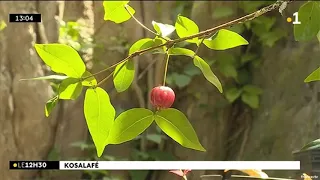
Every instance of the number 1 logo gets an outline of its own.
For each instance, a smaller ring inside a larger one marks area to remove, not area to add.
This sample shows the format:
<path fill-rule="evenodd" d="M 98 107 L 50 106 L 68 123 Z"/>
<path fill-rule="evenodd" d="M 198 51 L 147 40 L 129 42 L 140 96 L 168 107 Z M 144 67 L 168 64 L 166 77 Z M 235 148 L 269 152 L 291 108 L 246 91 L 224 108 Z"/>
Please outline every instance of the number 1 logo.
<path fill-rule="evenodd" d="M 298 19 L 298 12 L 296 12 L 293 14 L 294 18 L 293 24 L 296 25 L 297 24 L 301 24 L 301 23 Z"/>

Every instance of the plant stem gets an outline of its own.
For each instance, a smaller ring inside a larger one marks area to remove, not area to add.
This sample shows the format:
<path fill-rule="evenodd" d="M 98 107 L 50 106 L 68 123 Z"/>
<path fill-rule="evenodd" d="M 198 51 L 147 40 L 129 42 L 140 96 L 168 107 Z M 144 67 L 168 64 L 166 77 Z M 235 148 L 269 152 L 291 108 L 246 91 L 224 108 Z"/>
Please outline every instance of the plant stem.
<path fill-rule="evenodd" d="M 193 56 L 192 60 L 197 56 L 199 49 L 201 45 L 205 39 L 205 36 L 204 39 L 203 37 L 198 45 L 196 51 L 195 49 L 195 54 Z"/>
<path fill-rule="evenodd" d="M 142 23 L 129 11 L 128 6 L 127 4 L 124 6 L 126 10 L 135 21 L 142 27 L 146 30 L 157 36 L 158 36 L 158 34 L 147 27 Z"/>
<path fill-rule="evenodd" d="M 252 13 L 236 19 L 228 22 L 209 29 L 200 32 L 189 36 L 172 40 L 168 40 L 164 43 L 159 45 L 148 48 L 138 51 L 135 52 L 131 54 L 127 57 L 121 61 L 113 65 L 90 76 L 83 78 L 83 80 L 101 73 L 110 69 L 133 57 L 141 55 L 145 53 L 164 46 L 170 47 L 177 43 L 198 37 L 199 38 L 203 38 L 208 37 L 213 33 L 219 30 L 236 24 L 240 24 L 254 19 L 266 13 L 279 8 L 283 2 L 287 2 L 288 3 L 292 2 L 292 0 L 288 0 L 284 1 L 278 1 L 273 4 L 272 4 Z M 130 13 L 126 6 L 126 9 L 132 17 L 138 23 L 144 28 L 150 32 L 157 35 L 158 37 L 158 34 L 154 32 L 145 26 Z"/>
<path fill-rule="evenodd" d="M 126 3 L 125 8 L 126 10 L 135 21 L 142 27 L 146 30 L 159 37 L 167 41 L 170 40 L 164 37 L 160 36 L 161 35 L 153 31 L 147 27 L 141 22 L 129 11 L 128 6 Z"/>
<path fill-rule="evenodd" d="M 130 58 L 132 57 L 130 56 L 129 56 L 124 59 L 120 61 L 115 64 L 113 64 L 113 65 L 102 70 L 89 76 L 82 78 L 82 81 L 88 78 L 95 76 L 104 72 L 113 68 L 122 63 L 126 61 Z"/>
<path fill-rule="evenodd" d="M 169 60 L 169 56 L 170 56 L 168 52 L 169 49 L 168 48 L 166 53 L 165 60 L 166 65 L 165 63 L 164 75 L 163 86 L 165 86 L 167 74 Z"/>

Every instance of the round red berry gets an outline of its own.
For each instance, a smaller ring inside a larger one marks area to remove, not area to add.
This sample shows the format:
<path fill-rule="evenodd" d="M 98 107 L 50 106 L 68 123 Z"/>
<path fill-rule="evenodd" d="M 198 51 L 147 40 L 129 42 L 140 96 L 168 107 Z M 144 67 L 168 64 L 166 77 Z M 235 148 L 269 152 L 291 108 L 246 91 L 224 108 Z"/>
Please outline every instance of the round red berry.
<path fill-rule="evenodd" d="M 175 98 L 175 94 L 173 90 L 169 87 L 165 86 L 156 86 L 158 87 L 154 87 L 151 92 L 151 103 L 154 107 L 159 108 L 165 109 L 166 108 L 170 108 L 174 102 Z"/>

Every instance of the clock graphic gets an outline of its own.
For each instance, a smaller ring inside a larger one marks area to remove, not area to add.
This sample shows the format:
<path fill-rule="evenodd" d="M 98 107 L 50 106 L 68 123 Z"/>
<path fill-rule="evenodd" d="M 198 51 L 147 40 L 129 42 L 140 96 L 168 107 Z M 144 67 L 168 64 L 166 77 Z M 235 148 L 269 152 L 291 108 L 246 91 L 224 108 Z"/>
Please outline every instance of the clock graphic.
<path fill-rule="evenodd" d="M 41 14 L 9 14 L 9 22 L 41 22 Z"/>

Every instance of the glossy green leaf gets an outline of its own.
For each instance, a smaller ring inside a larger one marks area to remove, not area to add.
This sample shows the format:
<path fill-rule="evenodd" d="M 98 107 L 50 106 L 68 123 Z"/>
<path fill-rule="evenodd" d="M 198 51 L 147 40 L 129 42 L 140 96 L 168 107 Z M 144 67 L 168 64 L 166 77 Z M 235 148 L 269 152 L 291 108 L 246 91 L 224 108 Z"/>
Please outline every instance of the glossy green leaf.
<path fill-rule="evenodd" d="M 122 92 L 128 89 L 133 81 L 134 77 L 135 70 L 134 66 L 134 62 L 131 60 L 129 60 L 116 66 L 113 76 L 113 80 L 115 87 L 118 92 Z"/>
<path fill-rule="evenodd" d="M 106 141 L 109 135 L 110 130 L 114 123 L 115 114 L 115 110 L 110 101 L 109 96 L 106 91 L 99 87 L 95 88 L 97 89 L 88 88 L 85 95 L 84 106 L 84 113 L 88 128 L 92 138 L 97 150 L 98 157 L 100 157 L 102 154 L 106 145 Z"/>
<path fill-rule="evenodd" d="M 250 94 L 258 95 L 262 94 L 263 90 L 262 92 L 262 89 L 254 85 L 245 85 L 243 88 L 244 91 Z"/>
<path fill-rule="evenodd" d="M 242 92 L 242 90 L 237 88 L 232 88 L 227 90 L 225 95 L 227 99 L 230 103 L 232 103 L 237 99 L 239 98 Z"/>
<path fill-rule="evenodd" d="M 246 92 L 244 92 L 243 94 L 242 92 L 241 98 L 243 102 L 251 107 L 251 108 L 256 109 L 259 107 L 259 99 L 258 95 L 252 94 L 250 94 Z"/>
<path fill-rule="evenodd" d="M 301 6 L 299 9 L 298 14 L 298 20 L 302 23 L 300 24 L 295 24 L 294 27 L 294 36 L 296 41 L 306 41 L 316 37 L 317 34 L 320 29 L 320 23 L 319 19 L 320 15 L 320 3 L 315 1 L 309 1 Z"/>
<path fill-rule="evenodd" d="M 177 142 L 183 146 L 189 148 L 201 151 L 206 151 L 200 143 L 196 133 L 192 126 L 185 115 L 177 109 L 169 108 L 170 109 L 166 109 L 156 112 L 155 115 L 155 120 L 157 124 L 161 129 L 164 132 L 170 137 Z"/>
<path fill-rule="evenodd" d="M 200 69 L 207 80 L 215 86 L 216 86 L 220 93 L 224 92 L 220 81 L 219 80 L 212 71 L 210 67 L 201 57 L 197 56 L 194 59 L 194 64 Z"/>
<path fill-rule="evenodd" d="M 209 48 L 215 50 L 224 50 L 236 47 L 238 46 L 245 45 L 249 44 L 247 40 L 246 40 L 240 35 L 236 33 L 225 29 L 220 29 L 213 37 L 206 39 L 205 39 L 203 43 Z"/>
<path fill-rule="evenodd" d="M 59 97 L 58 99 L 58 95 L 48 100 L 45 106 L 45 116 L 48 117 L 49 117 L 49 116 L 56 105 L 58 101 Z"/>
<path fill-rule="evenodd" d="M 199 68 L 207 80 L 211 83 L 218 88 L 219 92 L 223 92 L 222 86 L 220 81 L 219 80 L 212 71 L 210 67 L 201 57 L 197 56 L 195 56 L 193 60 L 194 65 Z M 169 55 L 185 55 L 191 57 L 193 57 L 195 53 L 191 50 L 184 48 L 170 48 L 168 52 Z"/>
<path fill-rule="evenodd" d="M 169 55 L 183 55 L 188 56 L 192 58 L 195 54 L 195 52 L 189 49 L 183 48 L 170 48 L 168 52 Z"/>
<path fill-rule="evenodd" d="M 320 139 L 317 139 L 305 145 L 300 151 L 306 151 L 316 149 L 320 149 Z"/>
<path fill-rule="evenodd" d="M 312 72 L 304 81 L 305 82 L 319 81 L 320 79 L 320 66 L 319 68 Z"/>
<path fill-rule="evenodd" d="M 167 24 L 157 23 L 159 22 L 152 21 L 152 24 L 157 33 L 161 34 L 160 35 L 160 36 L 165 37 L 169 36 L 173 32 L 175 31 L 175 27 L 171 25 Z"/>
<path fill-rule="evenodd" d="M 97 81 L 94 76 L 92 76 L 92 75 L 89 71 L 85 71 L 85 72 L 82 76 L 82 78 L 85 78 L 82 82 L 83 87 L 84 86 L 87 86 L 92 87 L 90 86 L 95 86 L 97 85 Z M 88 78 L 85 77 L 89 77 L 90 78 Z M 90 77 L 89 76 L 90 76 L 92 77 Z"/>
<path fill-rule="evenodd" d="M 59 87 L 59 99 L 69 99 L 74 100 L 78 98 L 82 91 L 83 86 L 82 85 L 79 79 L 71 78 L 69 78 L 62 81 Z"/>
<path fill-rule="evenodd" d="M 141 39 L 137 41 L 130 47 L 129 51 L 129 55 L 134 53 L 134 52 L 138 51 L 152 47 L 162 44 L 162 40 L 158 39 L 157 39 L 143 38 L 145 39 Z"/>
<path fill-rule="evenodd" d="M 0 22 L 0 31 L 7 27 L 6 23 L 2 20 Z"/>
<path fill-rule="evenodd" d="M 199 28 L 198 28 L 197 24 L 190 19 L 186 17 L 179 15 L 178 16 L 175 25 L 176 31 L 179 37 L 182 38 L 188 36 L 193 35 L 199 32 Z M 198 43 L 198 38 L 194 38 L 192 39 L 186 40 L 187 42 L 194 43 Z"/>
<path fill-rule="evenodd" d="M 116 119 L 114 125 L 111 130 L 107 142 L 109 144 L 120 144 L 131 140 L 135 138 L 148 128 L 152 123 L 154 119 L 153 114 L 153 112 L 147 109 L 141 108 L 134 108 L 121 113 Z"/>
<path fill-rule="evenodd" d="M 85 71 L 86 67 L 79 54 L 72 47 L 62 44 L 35 44 L 35 48 L 38 54 L 41 58 L 51 69 L 53 71 L 57 73 L 61 73 L 74 78 L 80 78 Z"/>
<path fill-rule="evenodd" d="M 105 14 L 104 15 L 104 20 L 108 20 L 112 21 L 116 23 L 122 23 L 130 19 L 131 17 L 131 16 L 127 11 L 125 8 L 126 5 L 128 9 L 131 14 L 133 15 L 135 14 L 135 10 L 131 7 L 128 5 L 129 1 L 110 1 L 108 0 L 103 2 L 104 10 Z"/>
<path fill-rule="evenodd" d="M 21 81 L 28 80 L 63 80 L 68 78 L 68 76 L 56 75 L 50 75 L 46 76 L 38 77 L 27 79 L 21 79 Z"/>

